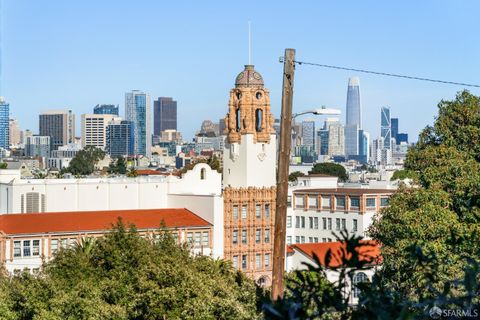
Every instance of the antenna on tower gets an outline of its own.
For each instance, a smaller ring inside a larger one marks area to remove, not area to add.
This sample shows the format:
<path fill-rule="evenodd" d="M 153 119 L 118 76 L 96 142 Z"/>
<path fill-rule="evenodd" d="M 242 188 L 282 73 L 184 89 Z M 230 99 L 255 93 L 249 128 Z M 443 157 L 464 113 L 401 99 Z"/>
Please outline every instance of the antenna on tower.
<path fill-rule="evenodd" d="M 251 21 L 248 21 L 248 63 L 249 65 L 253 64 L 251 62 Z"/>

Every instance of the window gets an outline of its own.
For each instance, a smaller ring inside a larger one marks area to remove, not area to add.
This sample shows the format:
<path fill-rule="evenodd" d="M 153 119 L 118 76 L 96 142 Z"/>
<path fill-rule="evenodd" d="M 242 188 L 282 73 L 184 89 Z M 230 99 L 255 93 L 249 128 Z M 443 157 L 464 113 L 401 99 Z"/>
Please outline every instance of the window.
<path fill-rule="evenodd" d="M 265 254 L 264 259 L 265 267 L 269 267 L 270 265 L 270 254 L 266 253 L 268 254 Z"/>
<path fill-rule="evenodd" d="M 236 270 L 238 267 L 238 256 L 236 255 L 234 255 L 232 261 L 233 266 Z"/>
<path fill-rule="evenodd" d="M 366 207 L 372 209 L 370 208 L 375 208 L 376 206 L 376 199 L 374 198 L 367 198 L 366 201 Z"/>
<path fill-rule="evenodd" d="M 187 242 L 189 243 L 193 243 L 193 234 L 192 232 L 188 232 L 187 235 Z M 63 238 L 62 241 L 63 243 Z"/>
<path fill-rule="evenodd" d="M 297 236 L 295 238 L 295 243 L 300 243 L 300 238 L 301 237 Z"/>
<path fill-rule="evenodd" d="M 256 264 L 256 268 L 259 269 L 261 268 L 261 256 L 260 254 L 256 254 L 255 258 Z"/>
<path fill-rule="evenodd" d="M 296 228 L 300 228 L 300 218 L 301 217 L 297 216 L 295 218 L 295 226 Z"/>
<path fill-rule="evenodd" d="M 318 217 L 314 217 L 314 229 L 318 229 L 319 227 L 319 219 Z"/>
<path fill-rule="evenodd" d="M 345 197 L 341 197 L 337 196 L 336 199 L 336 208 L 339 209 L 344 209 L 345 207 Z"/>
<path fill-rule="evenodd" d="M 358 230 L 358 223 L 357 219 L 353 219 L 352 222 L 352 230 L 353 232 L 357 232 Z"/>
<path fill-rule="evenodd" d="M 256 218 L 261 218 L 261 205 L 257 204 L 255 206 L 255 212 Z"/>
<path fill-rule="evenodd" d="M 327 242 L 327 238 L 322 238 L 322 242 Z"/>
<path fill-rule="evenodd" d="M 232 212 L 233 219 L 238 219 L 238 205 L 233 205 Z"/>
<path fill-rule="evenodd" d="M 52 239 L 50 245 L 51 243 L 51 252 L 52 254 L 56 254 L 58 250 L 58 239 Z"/>
<path fill-rule="evenodd" d="M 247 217 L 247 205 L 243 205 L 242 207 L 242 211 L 241 216 L 242 214 L 242 219 L 246 219 Z"/>
<path fill-rule="evenodd" d="M 330 209 L 330 205 L 331 201 L 329 200 L 331 200 L 329 196 L 322 196 L 322 208 L 329 209 Z"/>
<path fill-rule="evenodd" d="M 301 216 L 301 228 L 305 228 L 305 217 L 303 216 Z"/>
<path fill-rule="evenodd" d="M 328 238 L 328 242 L 332 242 L 332 238 Z"/>
<path fill-rule="evenodd" d="M 35 256 L 39 256 L 40 254 L 40 240 L 33 240 L 32 243 L 32 255 Z"/>
<path fill-rule="evenodd" d="M 317 196 L 315 195 L 309 195 L 308 198 L 308 205 L 310 209 L 316 209 L 317 207 Z"/>
<path fill-rule="evenodd" d="M 351 198 L 350 199 L 350 208 L 354 208 L 358 209 L 359 205 L 360 205 L 360 201 L 358 197 L 353 197 Z"/>
<path fill-rule="evenodd" d="M 255 239 L 256 243 L 260 243 L 261 241 L 261 229 L 256 229 L 255 235 Z"/>
<path fill-rule="evenodd" d="M 341 225 L 341 221 L 340 218 L 336 218 L 336 229 L 337 231 L 340 230 Z"/>
<path fill-rule="evenodd" d="M 264 241 L 265 243 L 269 243 L 270 241 L 270 229 L 265 229 L 264 234 Z"/>
<path fill-rule="evenodd" d="M 368 279 L 367 275 L 363 272 L 358 272 L 353 278 L 353 297 L 357 299 L 360 293 L 360 289 L 358 288 L 358 284 L 363 283 L 368 281 Z"/>
<path fill-rule="evenodd" d="M 209 233 L 208 231 L 204 231 L 202 237 L 202 245 L 204 246 L 208 246 L 209 244 Z"/>
<path fill-rule="evenodd" d="M 328 230 L 332 230 L 332 218 L 328 218 Z"/>
<path fill-rule="evenodd" d="M 287 236 L 287 244 L 290 245 L 292 244 L 292 236 Z"/>
<path fill-rule="evenodd" d="M 232 244 L 237 244 L 238 242 L 238 230 L 233 230 L 232 235 Z"/>
<path fill-rule="evenodd" d="M 309 228 L 312 229 L 313 229 L 313 217 L 309 217 Z"/>
<path fill-rule="evenodd" d="M 323 230 L 327 230 L 327 218 L 322 218 L 323 226 Z"/>
<path fill-rule="evenodd" d="M 200 171 L 200 178 L 201 180 L 205 180 L 206 178 L 206 169 L 204 168 L 203 167 Z"/>
<path fill-rule="evenodd" d="M 319 242 L 319 238 L 318 237 L 314 237 L 314 242 L 317 243 Z"/>
<path fill-rule="evenodd" d="M 301 243 L 305 243 L 305 236 L 301 236 Z"/>
<path fill-rule="evenodd" d="M 29 240 L 24 240 L 23 243 L 23 255 L 24 257 L 28 257 L 31 256 L 31 246 L 30 248 L 31 241 Z"/>
<path fill-rule="evenodd" d="M 242 244 L 247 244 L 247 230 L 243 229 L 245 230 L 242 230 Z"/>
<path fill-rule="evenodd" d="M 268 218 L 266 219 L 270 218 L 270 204 L 265 204 L 265 218 Z"/>
<path fill-rule="evenodd" d="M 242 255 L 242 269 L 247 269 L 247 255 Z"/>
<path fill-rule="evenodd" d="M 14 251 L 13 256 L 16 257 L 21 257 L 21 241 L 14 241 Z"/>
<path fill-rule="evenodd" d="M 70 238 L 69 241 L 69 247 L 72 248 L 76 245 L 77 241 L 75 238 Z"/>
<path fill-rule="evenodd" d="M 287 199 L 287 207 L 291 207 L 292 196 L 288 196 Z"/>
<path fill-rule="evenodd" d="M 287 228 L 291 228 L 292 226 L 292 218 L 291 216 L 287 216 L 287 218 L 286 222 Z"/>
<path fill-rule="evenodd" d="M 341 225 L 342 230 L 346 230 L 346 219 L 342 218 Z"/>
<path fill-rule="evenodd" d="M 256 109 L 255 114 L 255 127 L 257 132 L 261 132 L 262 130 L 262 119 L 263 113 L 262 109 Z M 258 97 L 260 96 L 261 98 L 261 93 L 257 93 L 257 99 L 259 99 Z"/>
<path fill-rule="evenodd" d="M 61 241 L 61 248 L 65 249 L 66 247 L 67 249 L 67 243 L 68 239 L 64 238 L 62 238 Z"/>
<path fill-rule="evenodd" d="M 380 206 L 383 207 L 388 206 L 389 200 L 388 198 L 381 198 L 380 201 Z"/>
<path fill-rule="evenodd" d="M 304 197 L 302 196 L 296 196 L 295 199 L 295 207 L 298 208 L 304 208 Z"/>
<path fill-rule="evenodd" d="M 309 243 L 313 243 L 313 237 L 309 237 Z"/>
<path fill-rule="evenodd" d="M 237 108 L 236 113 L 236 131 L 239 132 L 240 132 L 241 126 L 241 112 L 240 108 Z M 239 97 L 239 100 L 241 96 L 236 95 Z"/>

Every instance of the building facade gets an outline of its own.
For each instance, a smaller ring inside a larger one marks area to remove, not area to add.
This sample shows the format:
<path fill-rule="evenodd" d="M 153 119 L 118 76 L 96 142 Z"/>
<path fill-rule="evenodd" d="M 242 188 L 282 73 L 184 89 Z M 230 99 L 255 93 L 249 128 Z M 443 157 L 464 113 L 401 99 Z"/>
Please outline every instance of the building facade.
<path fill-rule="evenodd" d="M 112 114 L 82 114 L 81 119 L 81 127 L 82 143 L 82 147 L 88 146 L 92 146 L 105 150 L 107 143 L 107 128 L 109 124 L 115 121 L 119 122 L 122 119 Z"/>
<path fill-rule="evenodd" d="M 390 108 L 388 107 L 382 107 L 381 110 L 381 138 L 383 138 L 383 147 L 386 149 L 391 149 L 391 137 L 392 139 L 391 131 L 391 127 Z"/>
<path fill-rule="evenodd" d="M 228 113 L 225 119 L 225 141 L 223 153 L 223 161 L 224 237 L 224 258 L 232 261 L 234 266 L 254 278 L 258 283 L 263 285 L 271 283 L 271 278 L 273 255 L 273 229 L 275 212 L 276 182 L 276 136 L 274 128 L 274 118 L 270 110 L 270 104 L 269 91 L 264 87 L 263 78 L 251 65 L 247 65 L 244 70 L 237 76 L 234 87 L 230 92 Z"/>
<path fill-rule="evenodd" d="M 0 148 L 7 149 L 10 147 L 10 135 L 9 124 L 10 116 L 9 107 L 9 103 L 6 102 L 3 97 L 0 97 Z"/>
<path fill-rule="evenodd" d="M 154 101 L 154 135 L 160 135 L 162 131 L 169 130 L 177 130 L 177 102 L 170 97 L 160 97 Z"/>
<path fill-rule="evenodd" d="M 48 158 L 50 155 L 50 137 L 48 136 L 30 136 L 26 138 L 25 148 L 25 152 L 26 156 L 33 157 L 43 157 Z"/>
<path fill-rule="evenodd" d="M 17 146 L 22 143 L 21 131 L 19 125 L 19 123 L 17 119 L 10 119 L 9 122 L 9 144 L 12 146 Z"/>
<path fill-rule="evenodd" d="M 112 104 L 104 104 L 100 105 L 98 104 L 94 107 L 94 111 L 93 109 L 94 114 L 106 114 L 119 116 L 119 107 L 118 105 L 116 106 Z"/>
<path fill-rule="evenodd" d="M 109 123 L 106 128 L 106 145 L 105 152 L 112 157 L 129 156 L 134 155 L 134 142 L 135 136 L 134 132 L 135 128 L 133 122 L 124 120 L 122 121 L 114 121 Z"/>
<path fill-rule="evenodd" d="M 150 157 L 151 153 L 152 137 L 151 114 L 151 103 L 149 94 L 138 90 L 134 90 L 125 94 L 125 120 L 133 122 L 135 130 L 134 131 L 134 155 L 142 155 Z"/>
<path fill-rule="evenodd" d="M 51 150 L 57 150 L 61 146 L 66 145 L 70 143 L 74 143 L 75 137 L 75 116 L 71 110 L 52 110 L 41 113 L 39 116 L 39 136 L 50 136 L 50 144 Z"/>

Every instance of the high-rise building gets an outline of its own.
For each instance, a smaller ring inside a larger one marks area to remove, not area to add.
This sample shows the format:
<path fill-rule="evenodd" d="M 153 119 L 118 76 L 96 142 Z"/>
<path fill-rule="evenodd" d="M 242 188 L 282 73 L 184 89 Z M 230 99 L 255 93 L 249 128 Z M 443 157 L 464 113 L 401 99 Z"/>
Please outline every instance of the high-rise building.
<path fill-rule="evenodd" d="M 326 127 L 328 131 L 328 156 L 341 156 L 345 155 L 345 129 L 338 119 L 327 119 L 326 123 Z"/>
<path fill-rule="evenodd" d="M 16 146 L 20 144 L 21 142 L 21 131 L 19 125 L 19 123 L 17 119 L 10 119 L 9 122 L 9 142 L 10 146 Z"/>
<path fill-rule="evenodd" d="M 367 163 L 369 161 L 370 145 L 369 147 L 370 141 L 370 137 L 369 133 L 363 130 L 359 130 L 359 152 L 358 161 L 363 163 Z"/>
<path fill-rule="evenodd" d="M 349 79 L 347 91 L 346 115 L 345 136 L 345 152 L 346 156 L 355 156 L 359 154 L 359 147 L 358 142 L 359 136 L 359 132 L 362 128 L 362 124 L 361 103 L 360 94 L 359 77 L 351 77 Z"/>
<path fill-rule="evenodd" d="M 391 149 L 391 127 L 390 108 L 388 107 L 382 107 L 381 110 L 381 136 L 383 139 L 383 145 L 385 149 Z"/>
<path fill-rule="evenodd" d="M 403 142 L 408 144 L 408 134 L 406 133 L 398 133 L 397 135 L 396 142 L 397 144 L 401 144 Z"/>
<path fill-rule="evenodd" d="M 398 143 L 398 139 L 397 135 L 399 134 L 399 119 L 397 118 L 391 118 L 391 138 L 395 139 L 396 143 L 397 145 Z"/>
<path fill-rule="evenodd" d="M 9 103 L 6 102 L 3 97 L 0 97 L 0 148 L 7 149 L 10 147 L 10 143 L 9 124 L 10 115 L 9 110 Z"/>
<path fill-rule="evenodd" d="M 122 119 L 112 114 L 82 114 L 81 121 L 82 147 L 89 146 L 94 146 L 99 148 L 105 151 L 106 143 L 106 133 L 108 124 L 113 121 L 119 121 Z"/>
<path fill-rule="evenodd" d="M 303 145 L 312 149 L 310 150 L 314 150 L 315 142 L 315 121 L 313 120 L 305 120 L 303 121 L 302 122 L 302 145 Z"/>
<path fill-rule="evenodd" d="M 48 158 L 50 154 L 50 136 L 30 136 L 26 138 L 25 147 L 25 152 L 26 156 L 33 157 L 43 157 Z"/>
<path fill-rule="evenodd" d="M 102 105 L 97 104 L 94 108 L 94 114 L 107 114 L 119 116 L 119 107 L 118 105 L 116 106 L 112 104 L 100 104 Z"/>
<path fill-rule="evenodd" d="M 160 135 L 160 131 L 171 130 L 177 130 L 177 102 L 170 97 L 160 97 L 154 101 L 154 135 Z"/>
<path fill-rule="evenodd" d="M 125 94 L 125 120 L 134 122 L 134 153 L 137 155 L 142 155 L 150 157 L 151 153 L 152 134 L 151 125 L 151 106 L 150 95 L 137 89 Z"/>
<path fill-rule="evenodd" d="M 261 285 L 267 285 L 271 283 L 273 254 L 273 232 L 275 211 L 276 159 L 276 136 L 274 128 L 274 118 L 270 111 L 269 92 L 264 86 L 262 75 L 255 71 L 253 65 L 247 65 L 244 70 L 236 77 L 235 87 L 230 91 L 229 110 L 225 120 L 227 134 L 223 151 L 224 219 L 224 257 L 232 262 L 234 267 L 240 269 L 252 277 Z"/>
<path fill-rule="evenodd" d="M 105 150 L 112 158 L 122 156 L 129 156 L 134 154 L 134 141 L 135 137 L 134 130 L 134 125 L 132 121 L 117 121 L 119 120 L 110 122 L 107 126 L 106 135 L 106 146 Z"/>
<path fill-rule="evenodd" d="M 226 133 L 224 133 L 226 125 L 225 126 L 225 121 L 224 119 L 220 119 L 219 122 L 219 132 L 220 136 L 224 135 Z"/>
<path fill-rule="evenodd" d="M 71 110 L 52 110 L 41 113 L 39 116 L 39 136 L 50 136 L 50 144 L 51 150 L 57 150 L 59 146 L 66 145 L 70 143 L 74 143 L 75 139 L 75 116 Z"/>

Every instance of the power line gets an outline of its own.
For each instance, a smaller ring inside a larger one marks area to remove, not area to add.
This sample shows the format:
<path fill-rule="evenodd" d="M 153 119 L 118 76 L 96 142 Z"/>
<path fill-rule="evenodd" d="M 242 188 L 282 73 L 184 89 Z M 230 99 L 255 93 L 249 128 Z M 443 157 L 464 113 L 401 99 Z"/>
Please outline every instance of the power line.
<path fill-rule="evenodd" d="M 425 81 L 439 83 L 457 85 L 468 87 L 473 87 L 480 88 L 480 85 L 464 83 L 449 81 L 433 79 L 404 75 L 389 73 L 381 72 L 352 68 L 337 66 L 321 64 L 309 62 L 299 61 L 294 61 L 294 63 L 301 65 L 309 65 L 326 68 L 336 69 L 340 70 L 353 71 L 363 73 L 379 75 L 393 77 L 415 80 Z"/>

